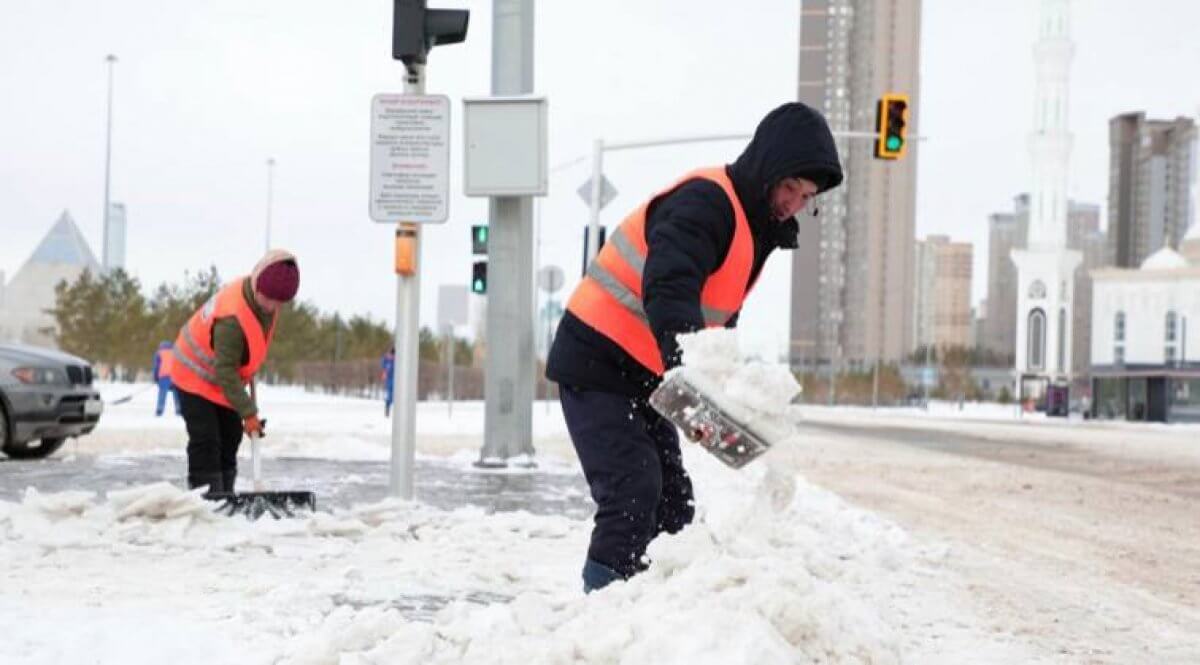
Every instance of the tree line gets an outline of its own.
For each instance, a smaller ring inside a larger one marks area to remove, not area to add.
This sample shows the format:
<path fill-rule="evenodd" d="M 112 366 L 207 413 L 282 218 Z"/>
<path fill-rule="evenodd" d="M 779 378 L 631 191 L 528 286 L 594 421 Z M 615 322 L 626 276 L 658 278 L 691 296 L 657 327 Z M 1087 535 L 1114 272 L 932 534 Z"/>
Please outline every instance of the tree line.
<path fill-rule="evenodd" d="M 109 379 L 131 381 L 150 371 L 159 342 L 174 342 L 185 321 L 217 292 L 222 283 L 215 266 L 206 270 L 187 272 L 179 283 L 165 283 L 148 292 L 139 281 L 120 268 L 98 275 L 85 270 L 74 282 L 61 281 L 55 286 L 56 304 L 49 312 L 56 323 L 54 333 L 59 348 L 107 369 Z M 355 315 L 344 320 L 339 313 L 323 312 L 309 301 L 290 303 L 279 310 L 271 352 L 260 374 L 264 379 L 286 382 L 295 381 L 297 365 L 317 361 L 340 362 L 378 359 L 393 345 L 393 330 L 368 315 Z M 419 352 L 422 362 L 441 362 L 443 341 L 427 328 L 420 328 Z M 468 341 L 455 339 L 455 362 L 470 365 L 474 351 Z"/>

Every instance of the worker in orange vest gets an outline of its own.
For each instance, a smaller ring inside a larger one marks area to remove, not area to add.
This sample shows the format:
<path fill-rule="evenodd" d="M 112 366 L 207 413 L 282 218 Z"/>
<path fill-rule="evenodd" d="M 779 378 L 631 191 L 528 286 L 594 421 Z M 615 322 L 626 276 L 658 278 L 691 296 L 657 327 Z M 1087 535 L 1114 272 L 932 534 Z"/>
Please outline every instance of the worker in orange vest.
<path fill-rule="evenodd" d="M 164 413 L 166 398 L 168 393 L 172 396 L 175 414 L 180 415 L 178 394 L 174 391 L 171 380 L 171 368 L 172 342 L 164 341 L 159 344 L 153 360 L 152 371 L 152 377 L 157 386 L 158 390 L 155 413 L 156 417 L 160 417 Z"/>
<path fill-rule="evenodd" d="M 774 248 L 795 249 L 800 224 L 816 238 L 816 195 L 840 185 L 843 176 L 834 139 L 822 114 L 801 103 L 785 103 L 762 119 L 750 143 L 734 163 L 694 171 L 649 199 L 626 217 L 597 255 L 571 297 L 548 356 L 546 377 L 558 383 L 565 421 L 598 510 L 583 571 L 584 591 L 592 591 L 645 569 L 644 551 L 658 532 L 678 533 L 694 515 L 692 485 L 681 459 L 675 426 L 655 412 L 646 400 L 666 371 L 680 363 L 677 335 L 712 326 L 734 327 L 746 296 Z"/>
<path fill-rule="evenodd" d="M 253 396 L 247 393 L 247 387 L 265 360 L 275 332 L 276 319 L 280 308 L 295 297 L 299 284 L 298 264 L 294 255 L 282 250 L 270 250 L 258 263 L 250 274 L 223 286 L 183 326 L 173 346 L 172 379 L 178 394 L 188 434 L 188 485 L 193 488 L 206 487 L 211 495 L 234 491 L 237 472 L 237 451 L 244 434 L 262 436 L 263 422 Z"/>

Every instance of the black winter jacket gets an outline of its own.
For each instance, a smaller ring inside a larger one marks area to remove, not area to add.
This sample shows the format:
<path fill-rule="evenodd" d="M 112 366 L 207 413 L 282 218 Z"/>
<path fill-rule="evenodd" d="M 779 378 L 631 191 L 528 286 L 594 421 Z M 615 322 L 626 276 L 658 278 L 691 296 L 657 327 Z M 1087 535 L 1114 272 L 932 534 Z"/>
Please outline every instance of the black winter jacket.
<path fill-rule="evenodd" d="M 680 364 L 676 335 L 704 328 L 699 298 L 705 282 L 724 262 L 736 228 L 733 207 L 719 185 L 705 179 L 691 179 L 649 203 L 645 228 L 648 250 L 643 275 L 643 307 L 668 369 Z M 793 219 L 773 220 L 768 198 L 771 188 L 782 178 L 802 176 L 815 182 L 821 192 L 840 185 L 842 175 L 836 147 L 823 116 L 801 103 L 787 103 L 775 109 L 761 121 L 750 143 L 735 162 L 725 167 L 747 217 L 754 241 L 754 259 L 749 282 L 755 281 L 769 255 L 776 247 L 795 248 L 798 223 Z M 657 385 L 661 378 L 640 364 L 614 342 L 590 327 L 568 311 L 559 326 L 547 360 L 546 378 L 582 390 L 599 390 L 644 399 Z M 737 314 L 727 325 L 736 325 Z"/>

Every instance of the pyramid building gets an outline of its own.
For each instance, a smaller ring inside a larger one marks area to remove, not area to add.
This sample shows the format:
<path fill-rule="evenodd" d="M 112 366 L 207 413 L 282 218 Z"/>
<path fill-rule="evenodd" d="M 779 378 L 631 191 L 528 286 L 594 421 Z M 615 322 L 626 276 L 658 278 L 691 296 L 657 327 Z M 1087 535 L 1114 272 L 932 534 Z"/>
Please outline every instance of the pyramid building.
<path fill-rule="evenodd" d="M 72 282 L 86 270 L 98 275 L 101 271 L 99 263 L 69 212 L 64 211 L 27 260 L 8 283 L 0 284 L 0 342 L 12 342 L 51 347 L 55 345 L 53 333 L 54 319 L 44 311 L 55 306 L 55 287 L 61 280 Z"/>

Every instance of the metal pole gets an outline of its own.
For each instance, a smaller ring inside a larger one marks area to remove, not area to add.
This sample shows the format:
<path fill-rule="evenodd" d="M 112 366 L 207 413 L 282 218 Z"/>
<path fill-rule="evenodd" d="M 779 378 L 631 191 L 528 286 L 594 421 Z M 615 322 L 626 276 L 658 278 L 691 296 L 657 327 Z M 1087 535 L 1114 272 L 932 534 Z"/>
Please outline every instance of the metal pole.
<path fill-rule="evenodd" d="M 446 397 L 448 417 L 452 417 L 453 412 L 454 390 L 453 376 L 455 346 L 452 326 L 446 325 L 443 331 L 444 345 L 444 357 L 446 358 L 447 372 L 447 392 Z"/>
<path fill-rule="evenodd" d="M 932 344 L 927 342 L 925 346 L 925 370 L 922 378 L 923 390 L 923 408 L 928 411 L 929 401 L 929 385 L 931 377 L 931 356 Z"/>
<path fill-rule="evenodd" d="M 106 272 L 110 267 L 111 256 L 110 251 L 110 181 L 112 134 L 113 84 L 113 72 L 117 57 L 112 54 L 108 54 L 105 59 L 108 66 L 107 87 L 107 118 L 103 213 L 102 218 L 103 237 L 102 258 L 102 267 Z"/>
<path fill-rule="evenodd" d="M 488 467 L 505 467 L 509 458 L 522 455 L 532 458 L 532 405 L 534 397 L 534 355 L 533 226 L 533 204 L 530 196 L 497 196 L 489 200 L 489 232 L 487 308 L 484 442 L 478 465 Z M 534 0 L 493 0 L 492 95 L 521 95 L 533 92 Z"/>
<path fill-rule="evenodd" d="M 876 358 L 874 363 L 873 372 L 873 382 L 872 405 L 873 409 L 877 409 L 878 405 L 879 381 L 879 358 Z"/>
<path fill-rule="evenodd" d="M 272 218 L 273 196 L 273 170 L 275 163 L 274 158 L 268 158 L 266 163 L 268 172 L 267 185 L 266 229 L 265 238 L 265 251 L 271 250 L 271 234 Z"/>
<path fill-rule="evenodd" d="M 593 145 L 591 186 L 591 197 L 589 209 L 588 248 L 588 254 L 587 258 L 589 265 L 598 252 L 599 236 L 599 228 L 600 200 L 602 191 L 604 141 L 596 138 Z"/>
<path fill-rule="evenodd" d="M 410 500 L 414 497 L 413 471 L 415 455 L 415 419 L 417 391 L 420 254 L 419 225 L 398 222 L 398 234 L 412 234 L 414 246 L 413 275 L 397 274 L 395 347 L 394 364 L 394 398 L 392 418 L 392 443 L 389 488 L 390 495 Z M 424 94 L 424 65 L 415 64 L 406 73 L 404 91 L 407 96 Z"/>

